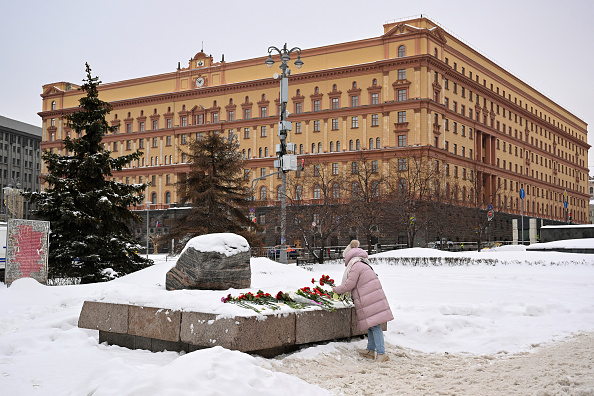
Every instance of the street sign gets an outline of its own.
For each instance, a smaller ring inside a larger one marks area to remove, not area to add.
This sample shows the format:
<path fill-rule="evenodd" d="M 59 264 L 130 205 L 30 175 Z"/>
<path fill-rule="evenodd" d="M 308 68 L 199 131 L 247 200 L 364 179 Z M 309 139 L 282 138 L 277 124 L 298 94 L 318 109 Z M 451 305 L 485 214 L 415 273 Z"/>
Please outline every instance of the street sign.
<path fill-rule="evenodd" d="M 494 212 L 491 210 L 489 210 L 487 214 L 488 220 L 490 221 L 492 220 L 494 216 Z"/>
<path fill-rule="evenodd" d="M 522 187 L 522 189 L 520 189 L 520 198 L 523 200 L 525 197 L 525 191 Z"/>
<path fill-rule="evenodd" d="M 410 219 L 411 226 L 413 224 L 414 224 L 416 219 L 415 216 L 411 216 Z"/>
<path fill-rule="evenodd" d="M 492 204 L 489 204 L 488 206 L 488 210 L 491 211 L 492 211 L 493 207 Z"/>
<path fill-rule="evenodd" d="M 254 213 L 255 212 L 255 208 L 253 207 L 252 207 L 249 209 L 250 213 Z"/>
<path fill-rule="evenodd" d="M 564 207 L 566 210 L 568 206 L 568 202 L 566 201 L 564 201 Z"/>
<path fill-rule="evenodd" d="M 317 225 L 318 224 L 314 221 L 313 223 L 312 221 L 312 227 L 314 227 L 314 229 Z"/>

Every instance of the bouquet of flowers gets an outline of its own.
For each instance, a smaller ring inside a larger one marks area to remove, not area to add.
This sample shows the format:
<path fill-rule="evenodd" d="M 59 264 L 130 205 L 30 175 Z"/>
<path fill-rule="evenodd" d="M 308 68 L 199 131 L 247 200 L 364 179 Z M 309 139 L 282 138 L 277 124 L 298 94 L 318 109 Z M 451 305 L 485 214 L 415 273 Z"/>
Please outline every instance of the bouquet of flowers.
<path fill-rule="evenodd" d="M 232 303 L 259 313 L 264 309 L 269 308 L 273 310 L 279 310 L 281 305 L 286 305 L 294 309 L 302 309 L 308 306 L 314 305 L 330 311 L 334 310 L 336 302 L 341 302 L 345 305 L 349 303 L 344 297 L 322 288 L 326 285 L 334 287 L 334 280 L 328 275 L 324 275 L 317 281 L 312 277 L 312 284 L 319 283 L 312 288 L 306 286 L 301 288 L 294 292 L 285 293 L 280 291 L 274 296 L 259 289 L 255 295 L 249 291 L 234 298 L 231 294 L 220 299 L 222 303 Z M 262 308 L 255 307 L 260 305 Z"/>

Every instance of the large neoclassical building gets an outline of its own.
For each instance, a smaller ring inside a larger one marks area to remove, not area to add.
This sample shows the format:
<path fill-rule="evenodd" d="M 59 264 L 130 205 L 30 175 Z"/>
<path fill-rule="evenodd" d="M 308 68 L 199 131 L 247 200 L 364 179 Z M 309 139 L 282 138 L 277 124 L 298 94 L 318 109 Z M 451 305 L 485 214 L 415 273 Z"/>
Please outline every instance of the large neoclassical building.
<path fill-rule="evenodd" d="M 524 215 L 562 221 L 565 217 L 564 198 L 567 192 L 568 209 L 574 222 L 587 223 L 589 219 L 587 124 L 576 116 L 425 17 L 385 24 L 382 36 L 302 50 L 301 58 L 306 64 L 300 69 L 293 67 L 289 82 L 289 119 L 294 126 L 288 140 L 295 143 L 299 159 L 331 165 L 333 171 L 346 172 L 362 150 L 368 158 L 384 163 L 409 156 L 421 148 L 447 171 L 445 177 L 462 180 L 470 178 L 479 163 L 487 194 L 497 191 L 493 204 L 510 214 L 520 214 L 520 188 L 525 190 Z M 113 108 L 108 121 L 117 129 L 104 138 L 105 147 L 118 156 L 140 148 L 144 154 L 140 160 L 114 176 L 124 183 L 151 182 L 146 195 L 157 208 L 167 209 L 178 201 L 173 183 L 188 170 L 185 155 L 178 150 L 189 140 L 211 132 L 237 135 L 246 160 L 245 176 L 250 179 L 276 171 L 274 167 L 279 111 L 279 84 L 265 64 L 266 56 L 232 62 L 218 61 L 199 51 L 186 66 L 161 74 L 100 85 L 100 98 L 111 103 Z M 74 83 L 61 82 L 42 86 L 43 149 L 62 151 L 61 140 L 71 133 L 61 117 L 74 110 L 81 95 Z M 255 195 L 257 200 L 275 201 L 280 179 L 271 177 L 259 182 Z M 305 197 L 313 194 L 311 186 L 302 186 Z"/>

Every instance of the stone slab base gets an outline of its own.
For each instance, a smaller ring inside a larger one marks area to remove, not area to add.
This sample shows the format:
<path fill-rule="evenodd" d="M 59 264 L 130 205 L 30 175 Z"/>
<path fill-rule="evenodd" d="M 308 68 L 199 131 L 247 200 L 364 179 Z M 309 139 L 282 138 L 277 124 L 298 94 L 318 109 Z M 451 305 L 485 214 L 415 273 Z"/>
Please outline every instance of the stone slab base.
<path fill-rule="evenodd" d="M 216 346 L 221 346 L 229 349 L 258 354 L 265 357 L 271 357 L 296 350 L 301 346 L 315 343 L 347 339 L 367 334 L 367 331 L 359 331 L 356 326 L 355 308 L 341 308 L 332 312 L 319 310 L 290 312 L 247 317 L 219 318 L 211 313 L 178 311 L 161 308 L 85 301 L 78 322 L 79 327 L 99 330 L 99 341 L 132 349 L 144 349 L 152 351 L 189 351 Z M 387 324 L 383 324 L 382 329 L 387 330 Z"/>

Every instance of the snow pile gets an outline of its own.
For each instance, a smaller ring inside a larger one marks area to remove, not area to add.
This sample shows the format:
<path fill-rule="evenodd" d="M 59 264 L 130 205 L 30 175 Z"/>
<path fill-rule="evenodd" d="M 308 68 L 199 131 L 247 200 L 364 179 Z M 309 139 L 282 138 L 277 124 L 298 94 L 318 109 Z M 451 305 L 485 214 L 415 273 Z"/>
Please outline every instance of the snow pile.
<path fill-rule="evenodd" d="M 250 247 L 246 239 L 239 235 L 232 233 L 215 233 L 213 234 L 208 234 L 195 237 L 190 240 L 186 245 L 182 253 L 189 247 L 191 247 L 198 251 L 205 252 L 216 252 L 227 256 L 231 256 L 241 252 L 249 251 Z"/>
<path fill-rule="evenodd" d="M 18 395 L 192 395 L 196 394 L 227 395 L 261 394 L 265 395 L 330 394 L 298 378 L 275 371 L 275 366 L 287 362 L 285 372 L 291 373 L 291 365 L 309 382 L 323 373 L 318 367 L 332 361 L 336 367 L 349 367 L 353 360 L 358 370 L 352 372 L 351 395 L 383 380 L 369 374 L 374 368 L 373 363 L 361 363 L 354 350 L 365 346 L 365 341 L 342 342 L 310 347 L 299 353 L 276 359 L 265 359 L 218 347 L 185 354 L 170 352 L 156 353 L 98 344 L 98 331 L 77 328 L 78 317 L 84 300 L 117 302 L 178 309 L 201 310 L 227 316 L 256 314 L 232 304 L 222 304 L 219 299 L 225 295 L 261 289 L 271 293 L 293 291 L 326 273 L 335 279 L 341 279 L 345 263 L 315 265 L 307 268 L 279 264 L 265 258 L 252 259 L 252 289 L 213 291 L 165 291 L 165 274 L 176 262 L 154 255 L 156 264 L 149 268 L 106 283 L 72 286 L 45 287 L 30 279 L 18 280 L 9 288 L 0 283 L 0 388 L 3 394 Z M 385 333 L 388 351 L 393 354 L 394 370 L 400 366 L 398 352 L 406 350 L 421 366 L 411 366 L 411 373 L 421 372 L 424 353 L 466 353 L 472 356 L 508 354 L 529 351 L 536 345 L 563 339 L 576 333 L 594 331 L 594 255 L 516 251 L 499 251 L 455 253 L 426 249 L 408 249 L 382 253 L 372 257 L 441 257 L 497 260 L 507 265 L 430 266 L 422 267 L 374 264 L 392 308 L 395 317 Z M 422 377 L 410 374 L 407 379 L 419 384 L 423 383 Z M 342 380 L 334 374 L 324 388 L 335 389 L 331 382 Z M 435 356 L 435 368 L 444 363 L 444 355 Z M 212 242 L 207 247 L 222 246 L 222 242 Z M 359 364 L 368 364 L 359 370 Z"/>
<path fill-rule="evenodd" d="M 539 243 L 528 246 L 526 250 L 537 249 L 557 249 L 561 248 L 570 249 L 594 249 L 594 238 L 583 238 L 581 239 L 575 239 L 561 240 L 543 243 Z"/>

